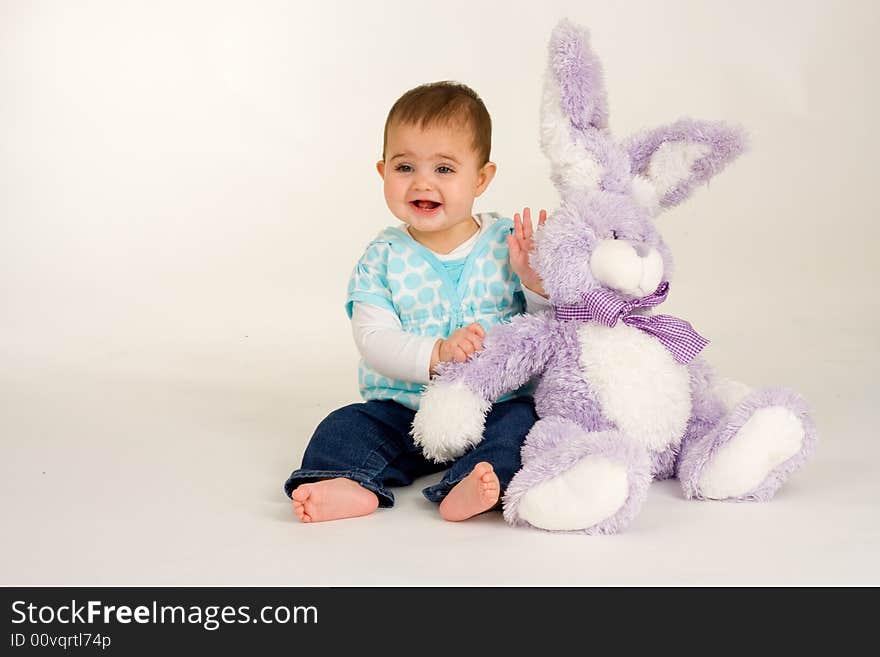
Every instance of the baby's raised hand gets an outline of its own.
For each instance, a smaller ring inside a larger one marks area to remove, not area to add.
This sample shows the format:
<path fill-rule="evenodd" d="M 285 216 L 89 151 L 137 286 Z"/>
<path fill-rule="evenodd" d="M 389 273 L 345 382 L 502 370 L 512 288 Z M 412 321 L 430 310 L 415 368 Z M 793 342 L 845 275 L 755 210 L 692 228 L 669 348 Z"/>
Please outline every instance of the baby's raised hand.
<path fill-rule="evenodd" d="M 521 218 L 519 213 L 514 214 L 514 233 L 507 237 L 509 248 L 511 268 L 519 277 L 524 286 L 541 295 L 546 296 L 540 276 L 535 272 L 530 263 L 530 256 L 534 249 L 533 228 L 531 219 L 530 208 L 526 207 Z M 538 227 L 543 226 L 546 221 L 547 215 L 546 211 L 542 209 L 539 214 Z"/>
<path fill-rule="evenodd" d="M 436 365 L 441 362 L 455 361 L 462 362 L 482 348 L 482 341 L 485 336 L 485 331 L 479 323 L 473 323 L 455 331 L 446 340 L 438 340 L 435 346 L 431 361 L 430 373 L 434 374 Z"/>

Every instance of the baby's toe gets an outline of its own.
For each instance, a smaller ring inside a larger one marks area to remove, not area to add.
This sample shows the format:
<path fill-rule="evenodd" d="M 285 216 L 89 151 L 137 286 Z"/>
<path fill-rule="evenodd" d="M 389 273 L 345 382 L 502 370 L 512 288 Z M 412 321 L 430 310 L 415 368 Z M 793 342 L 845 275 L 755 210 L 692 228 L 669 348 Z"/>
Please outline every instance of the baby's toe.
<path fill-rule="evenodd" d="M 308 484 L 304 484 L 297 487 L 291 494 L 291 498 L 296 502 L 305 502 L 309 497 L 311 493 L 311 488 Z"/>
<path fill-rule="evenodd" d="M 492 467 L 490 463 L 486 462 L 480 462 L 473 468 L 470 474 L 475 477 L 481 479 L 487 473 L 492 472 Z"/>
<path fill-rule="evenodd" d="M 304 504 L 304 515 L 309 517 L 310 521 L 316 517 L 317 513 L 317 509 L 315 504 L 310 501 Z"/>

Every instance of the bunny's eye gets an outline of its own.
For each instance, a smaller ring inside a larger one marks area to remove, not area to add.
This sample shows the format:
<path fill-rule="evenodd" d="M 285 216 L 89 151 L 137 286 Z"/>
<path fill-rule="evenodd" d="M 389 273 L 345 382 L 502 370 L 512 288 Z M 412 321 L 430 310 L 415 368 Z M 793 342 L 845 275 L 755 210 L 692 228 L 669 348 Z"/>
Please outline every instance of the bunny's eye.
<path fill-rule="evenodd" d="M 612 239 L 616 240 L 618 239 L 618 235 L 617 231 L 613 230 L 611 232 Z"/>

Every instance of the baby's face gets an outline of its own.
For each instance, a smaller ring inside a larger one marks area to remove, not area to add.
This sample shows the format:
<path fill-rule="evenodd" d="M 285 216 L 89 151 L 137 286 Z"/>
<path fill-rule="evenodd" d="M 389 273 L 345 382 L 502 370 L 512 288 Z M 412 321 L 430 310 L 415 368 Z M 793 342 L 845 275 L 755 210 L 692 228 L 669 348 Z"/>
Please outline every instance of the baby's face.
<path fill-rule="evenodd" d="M 494 171 L 494 163 L 482 165 L 472 144 L 472 134 L 467 126 L 434 126 L 423 129 L 415 125 L 392 125 L 388 132 L 385 154 L 386 159 L 377 163 L 377 167 L 384 180 L 384 193 L 387 205 L 395 216 L 419 232 L 442 233 L 471 220 L 473 201 L 486 189 Z"/>

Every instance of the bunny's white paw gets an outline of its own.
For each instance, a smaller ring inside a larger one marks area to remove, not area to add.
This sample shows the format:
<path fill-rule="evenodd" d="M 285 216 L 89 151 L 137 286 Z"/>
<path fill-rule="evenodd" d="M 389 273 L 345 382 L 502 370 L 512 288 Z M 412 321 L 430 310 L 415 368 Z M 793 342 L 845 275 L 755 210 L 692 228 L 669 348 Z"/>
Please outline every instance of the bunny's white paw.
<path fill-rule="evenodd" d="M 412 434 L 415 444 L 421 448 L 426 458 L 435 462 L 442 463 L 456 458 L 481 441 L 486 417 L 492 405 L 472 392 L 468 387 L 461 383 L 450 384 L 431 384 L 423 394 L 413 422 Z"/>

